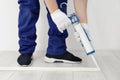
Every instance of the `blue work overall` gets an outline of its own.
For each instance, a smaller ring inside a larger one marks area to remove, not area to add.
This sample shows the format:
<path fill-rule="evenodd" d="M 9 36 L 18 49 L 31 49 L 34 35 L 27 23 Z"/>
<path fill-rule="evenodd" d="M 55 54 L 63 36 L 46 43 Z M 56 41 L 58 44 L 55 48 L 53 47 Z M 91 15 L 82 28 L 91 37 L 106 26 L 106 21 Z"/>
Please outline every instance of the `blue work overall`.
<path fill-rule="evenodd" d="M 33 54 L 34 51 L 37 43 L 35 41 L 37 37 L 36 32 L 36 23 L 39 17 L 39 13 L 40 7 L 39 0 L 18 0 L 19 6 L 20 4 L 19 9 L 20 9 L 19 14 L 18 26 L 19 30 L 19 47 L 20 45 L 19 52 L 22 54 Z M 50 27 L 48 32 L 49 38 L 48 43 L 47 54 L 54 55 L 60 55 L 65 53 L 66 51 L 66 46 L 65 39 L 66 39 L 68 35 L 67 30 L 64 31 L 64 33 L 59 32 L 59 31 L 56 26 L 56 25 L 52 20 L 49 12 L 47 8 L 48 13 L 47 14 L 48 22 Z M 57 0 L 57 2 L 59 9 L 62 9 L 60 10 L 67 14 L 67 5 L 63 4 L 68 2 L 66 1 L 68 0 Z M 60 7 L 61 6 L 63 7 Z"/>

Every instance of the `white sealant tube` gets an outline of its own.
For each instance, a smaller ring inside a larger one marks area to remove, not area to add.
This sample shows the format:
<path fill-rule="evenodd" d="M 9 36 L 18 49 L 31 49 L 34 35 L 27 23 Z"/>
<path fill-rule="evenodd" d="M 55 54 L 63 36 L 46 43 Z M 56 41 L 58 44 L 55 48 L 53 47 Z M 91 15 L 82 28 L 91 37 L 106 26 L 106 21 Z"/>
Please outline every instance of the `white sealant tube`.
<path fill-rule="evenodd" d="M 80 23 L 79 23 L 75 25 L 74 26 L 75 30 L 79 33 L 82 44 L 87 54 L 88 55 L 94 53 L 95 51 L 91 43 L 88 38 L 86 33 Z"/>

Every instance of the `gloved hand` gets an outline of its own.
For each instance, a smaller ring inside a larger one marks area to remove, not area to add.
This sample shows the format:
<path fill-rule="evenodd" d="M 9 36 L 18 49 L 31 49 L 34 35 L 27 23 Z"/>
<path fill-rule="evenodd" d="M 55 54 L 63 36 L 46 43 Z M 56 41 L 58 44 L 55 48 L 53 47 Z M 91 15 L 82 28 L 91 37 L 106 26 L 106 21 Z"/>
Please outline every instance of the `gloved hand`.
<path fill-rule="evenodd" d="M 82 26 L 79 27 L 82 27 L 87 35 L 88 39 L 91 41 L 90 33 L 88 28 L 88 24 L 85 23 L 83 24 L 84 23 L 80 24 L 81 23 L 77 24 Z M 77 32 L 75 32 L 74 35 L 76 39 L 76 41 L 80 42 L 81 38 L 80 40 L 80 34 Z"/>
<path fill-rule="evenodd" d="M 71 25 L 71 21 L 70 20 L 65 13 L 64 13 L 60 10 L 59 9 L 57 10 L 51 14 L 51 17 L 53 21 L 57 26 L 58 29 L 62 34 L 63 32 L 67 27 Z"/>

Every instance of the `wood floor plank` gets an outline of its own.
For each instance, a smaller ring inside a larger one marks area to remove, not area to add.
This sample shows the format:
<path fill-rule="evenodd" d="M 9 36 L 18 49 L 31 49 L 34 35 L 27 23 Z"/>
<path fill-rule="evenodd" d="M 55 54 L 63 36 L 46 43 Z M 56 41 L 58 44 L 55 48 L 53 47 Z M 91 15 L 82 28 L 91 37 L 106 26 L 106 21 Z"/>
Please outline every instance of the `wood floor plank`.
<path fill-rule="evenodd" d="M 11 80 L 40 80 L 43 72 L 37 71 L 14 71 L 14 74 L 8 79 Z"/>
<path fill-rule="evenodd" d="M 74 80 L 106 80 L 104 76 L 101 72 L 74 72 Z"/>
<path fill-rule="evenodd" d="M 98 64 L 100 65 L 101 71 L 103 72 L 104 75 L 104 74 L 107 80 L 119 80 L 120 78 L 119 74 L 120 74 L 120 59 L 117 58 L 117 57 L 115 56 L 114 51 L 110 51 L 105 53 L 105 55 L 107 55 L 107 56 L 103 56 L 102 55 L 101 56 L 100 55 L 95 57 L 97 57 L 97 62 L 98 62 Z M 109 55 L 109 54 L 111 54 Z M 103 55 L 104 55 L 104 54 Z"/>
<path fill-rule="evenodd" d="M 10 76 L 11 77 L 13 73 L 12 71 L 0 71 L 0 80 L 8 80 Z"/>
<path fill-rule="evenodd" d="M 73 80 L 73 76 L 72 72 L 44 72 L 43 76 L 42 76 L 41 80 Z"/>

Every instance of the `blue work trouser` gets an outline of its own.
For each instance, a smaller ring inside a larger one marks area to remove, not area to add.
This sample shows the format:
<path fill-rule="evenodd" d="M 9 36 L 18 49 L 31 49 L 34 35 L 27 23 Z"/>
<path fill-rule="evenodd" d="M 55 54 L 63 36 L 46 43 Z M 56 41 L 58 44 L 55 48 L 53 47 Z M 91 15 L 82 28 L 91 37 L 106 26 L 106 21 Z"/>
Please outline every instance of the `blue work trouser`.
<path fill-rule="evenodd" d="M 18 26 L 19 30 L 19 47 L 20 45 L 19 52 L 22 54 L 31 54 L 33 53 L 35 49 L 36 43 L 35 41 L 37 37 L 36 34 L 36 26 L 35 26 L 39 16 L 40 5 L 39 4 L 39 0 L 18 0 L 19 6 L 20 4 L 19 9 L 20 9 L 19 14 L 19 18 L 18 22 L 19 22 Z M 65 39 L 67 38 L 68 34 L 66 30 L 65 29 L 64 33 L 60 33 L 57 28 L 53 21 L 52 20 L 49 12 L 47 8 L 48 13 L 47 16 L 50 28 L 49 29 L 48 36 L 49 34 L 49 39 L 48 43 L 47 54 L 53 55 L 57 55 L 64 54 L 66 51 L 66 46 Z M 66 13 L 66 7 L 68 7 L 64 4 L 67 3 L 67 0 L 57 0 L 57 3 L 60 9 L 65 13 Z M 61 4 L 61 8 L 60 6 Z"/>

